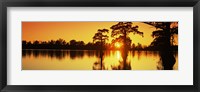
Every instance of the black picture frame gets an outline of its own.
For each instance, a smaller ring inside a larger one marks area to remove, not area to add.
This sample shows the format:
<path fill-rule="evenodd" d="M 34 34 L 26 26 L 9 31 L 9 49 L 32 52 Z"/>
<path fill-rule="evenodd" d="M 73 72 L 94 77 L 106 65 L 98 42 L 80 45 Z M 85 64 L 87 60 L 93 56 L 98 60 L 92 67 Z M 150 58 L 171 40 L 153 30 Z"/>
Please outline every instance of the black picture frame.
<path fill-rule="evenodd" d="M 199 47 L 199 38 L 200 32 L 198 32 L 200 29 L 199 22 L 200 24 L 200 0 L 1 0 L 0 3 L 0 75 L 0 90 L 3 92 L 22 92 L 49 91 L 56 91 L 54 92 L 63 91 L 71 91 L 76 92 L 83 91 L 87 92 L 88 91 L 103 91 L 108 92 L 112 91 L 119 92 L 123 91 L 124 92 L 200 92 L 199 81 L 200 74 L 199 71 L 199 59 L 198 55 L 199 51 L 198 45 Z M 194 65 L 193 70 L 194 74 L 193 81 L 194 85 L 183 85 L 185 86 L 177 85 L 132 85 L 134 86 L 128 85 L 121 85 L 117 86 L 111 85 L 108 86 L 104 85 L 86 85 L 88 86 L 78 85 L 77 86 L 69 85 L 64 86 L 58 85 L 54 85 L 50 86 L 46 85 L 38 86 L 40 85 L 7 85 L 7 7 L 70 7 L 90 7 L 88 6 L 94 7 L 193 7 L 193 24 L 194 22 L 193 29 L 194 27 L 193 36 L 194 42 L 193 49 L 193 63 L 194 61 L 193 67 Z"/>

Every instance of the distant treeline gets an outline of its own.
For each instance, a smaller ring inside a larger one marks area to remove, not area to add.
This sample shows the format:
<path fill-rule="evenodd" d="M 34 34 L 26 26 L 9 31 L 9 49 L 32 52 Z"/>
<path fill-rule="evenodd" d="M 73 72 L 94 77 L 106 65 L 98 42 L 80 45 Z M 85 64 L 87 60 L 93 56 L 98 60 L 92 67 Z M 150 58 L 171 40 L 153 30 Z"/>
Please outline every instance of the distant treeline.
<path fill-rule="evenodd" d="M 38 40 L 31 42 L 32 41 L 27 41 L 23 40 L 22 43 L 22 49 L 61 49 L 78 50 L 100 50 L 101 46 L 101 42 L 97 42 L 93 43 L 94 42 L 88 42 L 87 44 L 83 41 L 69 40 L 71 41 L 67 42 L 66 41 L 62 39 L 57 39 L 59 40 L 42 41 L 38 41 Z M 137 45 L 133 44 L 128 46 L 129 50 L 158 50 L 159 48 L 155 46 L 146 46 L 139 43 Z M 103 48 L 104 50 L 108 49 L 110 50 L 119 49 L 121 48 L 116 48 L 113 43 L 105 43 L 103 46 Z M 172 50 L 178 50 L 178 46 L 176 45 L 174 46 L 172 46 Z"/>

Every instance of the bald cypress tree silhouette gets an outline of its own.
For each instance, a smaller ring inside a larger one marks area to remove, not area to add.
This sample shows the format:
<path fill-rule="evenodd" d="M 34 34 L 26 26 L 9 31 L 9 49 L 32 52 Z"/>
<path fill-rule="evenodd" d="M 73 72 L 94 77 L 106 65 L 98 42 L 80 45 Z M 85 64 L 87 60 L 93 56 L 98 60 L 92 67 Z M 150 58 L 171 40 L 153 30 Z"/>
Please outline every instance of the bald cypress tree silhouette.
<path fill-rule="evenodd" d="M 104 53 L 103 52 L 104 46 L 106 42 L 106 39 L 107 41 L 109 37 L 105 34 L 109 33 L 109 30 L 107 29 L 98 29 L 97 33 L 95 33 L 95 35 L 93 37 L 93 42 L 100 42 L 101 47 L 100 45 L 101 49 L 100 47 L 100 65 L 101 69 L 100 67 L 101 71 L 103 68 L 103 55 Z M 95 62 L 96 65 L 98 62 Z"/>
<path fill-rule="evenodd" d="M 131 68 L 129 67 L 127 67 L 127 63 L 126 60 L 127 62 L 128 51 L 128 47 L 127 47 L 130 41 L 129 36 L 130 33 L 137 34 L 141 35 L 143 38 L 143 32 L 138 31 L 138 26 L 136 25 L 137 26 L 133 26 L 132 22 L 120 22 L 112 26 L 111 27 L 112 30 L 111 37 L 118 39 L 122 39 L 123 41 L 123 49 L 122 54 L 123 62 L 124 66 L 123 64 L 123 70 L 127 70 Z"/>
<path fill-rule="evenodd" d="M 174 35 L 177 34 L 178 34 L 178 26 L 174 26 L 171 24 L 177 23 L 178 25 L 178 22 L 143 22 L 145 23 L 155 27 L 156 29 L 156 30 L 152 32 L 152 36 L 154 39 L 152 43 L 151 42 L 151 46 L 154 46 L 158 48 L 159 50 L 161 59 L 160 59 L 162 62 L 162 64 L 164 68 L 164 70 L 172 70 L 174 65 L 176 61 L 174 55 L 173 57 L 172 46 L 174 42 Z"/>

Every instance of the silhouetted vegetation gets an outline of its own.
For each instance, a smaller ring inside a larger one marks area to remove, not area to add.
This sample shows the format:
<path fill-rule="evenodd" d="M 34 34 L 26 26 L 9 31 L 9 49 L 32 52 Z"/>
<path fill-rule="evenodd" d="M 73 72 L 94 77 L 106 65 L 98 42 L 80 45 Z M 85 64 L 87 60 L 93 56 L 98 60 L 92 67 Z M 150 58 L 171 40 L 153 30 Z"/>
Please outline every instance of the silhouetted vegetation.
<path fill-rule="evenodd" d="M 99 42 L 88 42 L 86 45 L 84 41 L 80 41 L 72 40 L 69 42 L 64 41 L 64 43 L 63 44 L 59 44 L 59 45 L 55 43 L 56 41 L 57 40 L 43 41 L 38 41 L 38 40 L 31 42 L 32 41 L 27 41 L 23 40 L 22 43 L 22 49 L 61 49 L 78 50 L 100 50 L 101 46 L 101 43 Z M 136 46 L 133 42 L 133 44 L 128 46 L 129 48 L 129 50 L 143 50 L 154 51 L 158 50 L 158 46 L 151 46 L 153 45 L 146 46 L 139 43 Z M 122 41 L 121 40 L 116 38 L 116 39 L 111 42 L 113 43 L 105 43 L 103 47 L 104 50 L 113 50 L 118 49 L 114 47 L 113 44 L 114 43 L 118 41 Z M 178 45 L 172 45 L 171 48 L 172 50 L 177 51 L 178 49 Z M 127 41 L 130 41 L 129 37 L 128 39 L 127 37 Z M 59 43 L 61 42 L 56 42 Z"/>
<path fill-rule="evenodd" d="M 97 57 L 99 56 L 99 52 L 98 51 L 90 50 L 85 50 L 87 51 L 81 50 L 22 50 L 22 56 L 25 57 L 30 57 L 32 55 L 36 58 L 38 58 L 40 56 L 54 58 L 59 59 L 63 59 L 67 56 L 71 57 L 69 58 L 72 59 L 78 58 L 82 58 L 85 56 L 83 55 L 90 57 Z"/>
<path fill-rule="evenodd" d="M 95 35 L 93 37 L 93 42 L 99 42 L 100 44 L 100 57 L 99 55 L 100 60 L 95 62 L 94 65 L 100 65 L 100 68 L 101 70 L 104 69 L 103 64 L 103 60 L 104 56 L 103 58 L 104 55 L 103 50 L 106 49 L 105 46 L 106 40 L 108 40 L 108 36 L 104 33 L 108 33 L 110 31 L 107 29 L 98 29 L 97 33 L 95 33 Z M 95 67 L 92 68 L 95 69 Z"/>
<path fill-rule="evenodd" d="M 110 44 L 106 42 L 109 38 L 108 34 L 110 30 L 106 29 L 98 29 L 97 31 L 91 39 L 93 39 L 93 42 L 90 42 L 86 43 L 83 41 L 78 41 L 74 39 L 73 39 L 69 41 L 68 42 L 63 39 L 60 38 L 56 40 L 42 41 L 35 40 L 34 42 L 22 40 L 22 49 L 45 49 L 43 50 L 21 50 L 23 51 L 22 56 L 28 55 L 28 56 L 32 55 L 37 58 L 39 55 L 51 57 L 56 57 L 57 59 L 61 59 L 65 57 L 66 55 L 70 56 L 70 59 L 74 59 L 77 57 L 82 58 L 84 55 L 84 50 L 96 50 L 98 51 L 89 53 L 89 56 L 94 56 L 98 57 L 99 60 L 95 61 L 93 65 L 93 70 L 106 70 L 105 66 L 104 65 L 104 60 L 105 50 L 119 50 L 121 54 L 122 60 L 119 60 L 120 65 L 116 66 L 112 66 L 110 67 L 114 70 L 130 70 L 132 69 L 131 65 L 131 61 L 127 60 L 129 50 L 135 51 L 136 49 L 138 52 L 138 59 L 140 59 L 140 52 L 141 50 L 148 51 L 158 51 L 159 53 L 160 59 L 158 63 L 157 69 L 172 70 L 174 65 L 176 61 L 174 55 L 174 51 L 178 51 L 178 45 L 175 45 L 174 36 L 178 34 L 178 25 L 177 27 L 178 22 L 142 22 L 144 23 L 152 26 L 156 28 L 156 30 L 152 32 L 152 36 L 154 39 L 149 46 L 143 45 L 140 43 L 134 44 L 136 43 L 132 43 L 131 37 L 129 35 L 130 33 L 137 34 L 143 37 L 144 33 L 138 30 L 139 26 L 135 25 L 134 27 L 132 23 L 133 22 L 120 22 L 110 27 L 111 31 L 111 36 L 113 39 Z M 113 45 L 118 42 L 121 43 L 121 46 L 117 48 L 117 47 Z M 46 49 L 55 49 L 53 50 L 44 50 Z"/>
<path fill-rule="evenodd" d="M 28 42 L 24 40 L 22 42 L 22 49 L 63 49 L 78 50 L 97 50 L 101 47 L 100 43 L 101 44 L 100 42 L 96 42 L 94 43 L 90 42 L 86 44 L 85 45 L 84 41 L 81 41 L 71 40 L 68 42 L 66 42 L 66 41 L 62 39 L 57 39 L 59 40 L 42 41 L 37 41 L 39 40 L 33 41 L 34 42 L 28 41 Z"/>
<path fill-rule="evenodd" d="M 152 36 L 154 39 L 150 46 L 155 47 L 159 50 L 160 54 L 160 63 L 162 63 L 163 69 L 166 70 L 172 70 L 175 63 L 176 62 L 173 51 L 174 47 L 173 45 L 174 41 L 174 35 L 178 34 L 178 25 L 177 27 L 178 22 L 144 22 L 144 23 L 154 26 L 157 30 L 156 29 L 153 33 L 152 31 Z"/>
<path fill-rule="evenodd" d="M 123 44 L 121 52 L 122 53 L 121 55 L 123 56 L 121 56 L 123 60 L 124 61 L 119 61 L 120 63 L 121 64 L 117 67 L 113 67 L 113 69 L 122 70 L 131 70 L 130 62 L 127 61 L 128 54 L 128 50 L 132 49 L 131 48 L 131 40 L 129 36 L 130 33 L 137 34 L 141 35 L 143 38 L 143 32 L 138 31 L 138 27 L 137 25 L 135 26 L 132 25 L 132 22 L 119 22 L 119 23 L 112 26 L 111 28 L 112 30 L 111 37 L 116 38 L 112 41 L 115 42 L 122 42 Z"/>

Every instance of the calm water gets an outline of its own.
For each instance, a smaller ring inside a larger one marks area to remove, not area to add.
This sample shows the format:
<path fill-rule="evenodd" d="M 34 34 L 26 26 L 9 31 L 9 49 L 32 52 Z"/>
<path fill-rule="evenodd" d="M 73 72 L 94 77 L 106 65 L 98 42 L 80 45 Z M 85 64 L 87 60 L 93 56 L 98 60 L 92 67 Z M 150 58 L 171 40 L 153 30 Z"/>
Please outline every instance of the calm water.
<path fill-rule="evenodd" d="M 102 57 L 101 56 L 99 51 L 87 50 L 23 50 L 22 53 L 22 69 L 25 70 L 97 70 L 101 69 L 110 70 L 122 70 L 126 69 L 137 70 L 161 70 L 163 69 L 162 62 L 160 59 L 159 52 L 157 51 L 129 51 L 125 61 L 122 54 L 120 51 L 105 51 Z M 176 61 L 176 62 L 173 67 L 174 71 L 178 69 L 178 52 L 175 52 L 174 54 Z"/>

